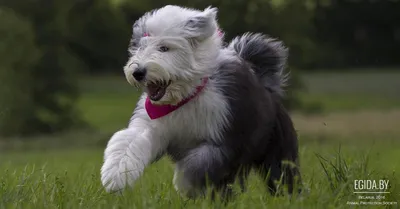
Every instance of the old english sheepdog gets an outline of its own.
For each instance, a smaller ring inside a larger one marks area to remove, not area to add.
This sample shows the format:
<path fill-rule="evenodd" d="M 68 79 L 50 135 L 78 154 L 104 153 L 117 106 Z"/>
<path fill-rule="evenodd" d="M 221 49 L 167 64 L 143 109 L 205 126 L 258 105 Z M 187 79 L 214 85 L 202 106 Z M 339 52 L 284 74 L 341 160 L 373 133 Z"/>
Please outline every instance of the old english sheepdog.
<path fill-rule="evenodd" d="M 204 194 L 208 185 L 214 191 L 224 194 L 231 189 L 230 185 L 238 179 L 243 190 L 245 190 L 244 183 L 251 169 L 258 171 L 265 180 L 267 189 L 274 194 L 277 190 L 277 181 L 291 192 L 298 191 L 295 185 L 300 182 L 297 136 L 291 119 L 282 104 L 283 88 L 286 78 L 283 72 L 287 56 L 287 50 L 280 41 L 261 34 L 246 33 L 227 44 L 223 43 L 223 34 L 216 21 L 217 9 L 209 7 L 204 10 L 198 10 L 169 5 L 147 13 L 133 24 L 133 34 L 129 48 L 130 57 L 124 69 L 127 81 L 133 86 L 143 89 L 143 93 L 137 104 L 128 126 L 114 134 L 109 141 L 104 154 L 104 163 L 101 169 L 101 180 L 107 192 L 120 191 L 127 187 L 131 187 L 142 174 L 145 168 L 165 155 L 169 156 L 176 165 L 173 181 L 176 190 L 182 195 L 193 198 Z"/>

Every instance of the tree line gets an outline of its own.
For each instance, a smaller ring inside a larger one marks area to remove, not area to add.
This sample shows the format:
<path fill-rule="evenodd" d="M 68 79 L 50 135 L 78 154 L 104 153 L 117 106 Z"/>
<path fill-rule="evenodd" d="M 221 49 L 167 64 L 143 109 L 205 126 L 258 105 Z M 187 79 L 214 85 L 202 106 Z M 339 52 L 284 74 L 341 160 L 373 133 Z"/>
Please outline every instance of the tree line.
<path fill-rule="evenodd" d="M 127 50 L 133 22 L 147 11 L 169 4 L 174 4 L 202 9 L 210 5 L 219 8 L 218 18 L 228 40 L 247 31 L 261 32 L 283 40 L 290 50 L 289 67 L 305 70 L 328 70 L 332 68 L 383 66 L 395 66 L 400 64 L 398 57 L 400 53 L 400 2 L 392 0 L 233 0 L 186 1 L 180 0 L 122 0 L 118 1 L 112 0 L 0 0 L 0 109 L 0 134 L 5 135 L 44 133 L 56 132 L 82 125 L 79 115 L 74 104 L 79 95 L 79 91 L 75 75 L 81 73 L 97 74 L 102 73 L 120 73 L 128 55 Z M 300 105 L 294 93 L 288 100 L 289 106 L 294 107 Z M 298 86 L 299 81 L 295 80 L 292 89 Z"/>

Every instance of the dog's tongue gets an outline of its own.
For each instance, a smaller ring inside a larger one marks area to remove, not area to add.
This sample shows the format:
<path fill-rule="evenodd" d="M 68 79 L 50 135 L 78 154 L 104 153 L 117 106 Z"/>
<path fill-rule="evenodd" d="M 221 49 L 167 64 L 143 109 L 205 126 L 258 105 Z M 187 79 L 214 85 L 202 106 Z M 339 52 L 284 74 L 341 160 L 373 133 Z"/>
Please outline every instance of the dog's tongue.
<path fill-rule="evenodd" d="M 164 96 L 165 92 L 165 87 L 163 87 L 159 85 L 152 83 L 147 85 L 147 88 L 149 96 L 153 101 L 157 101 L 161 99 Z"/>
<path fill-rule="evenodd" d="M 152 84 L 148 84 L 147 87 L 148 90 L 150 95 L 154 95 L 157 94 L 157 93 L 160 89 L 161 87 L 158 85 L 151 83 Z"/>

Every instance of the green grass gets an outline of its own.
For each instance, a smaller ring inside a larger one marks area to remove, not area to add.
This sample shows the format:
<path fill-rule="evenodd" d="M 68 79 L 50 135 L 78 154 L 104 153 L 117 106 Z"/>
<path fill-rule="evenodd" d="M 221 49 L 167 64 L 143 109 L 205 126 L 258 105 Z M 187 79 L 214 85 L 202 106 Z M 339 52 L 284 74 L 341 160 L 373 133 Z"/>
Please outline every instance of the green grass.
<path fill-rule="evenodd" d="M 137 90 L 134 89 L 128 84 L 123 76 L 113 76 L 109 77 L 86 77 L 82 79 L 81 84 L 83 93 L 79 102 L 79 106 L 85 120 L 89 121 L 91 125 L 100 130 L 105 131 L 114 131 L 126 126 L 129 119 L 136 105 L 136 102 L 140 94 Z"/>
<path fill-rule="evenodd" d="M 134 189 L 126 191 L 123 195 L 108 194 L 104 192 L 99 180 L 99 171 L 102 161 L 102 149 L 68 149 L 64 150 L 10 152 L 2 155 L 0 162 L 0 208 L 219 208 L 223 206 L 218 202 L 213 204 L 209 199 L 193 201 L 180 198 L 174 190 L 172 183 L 173 168 L 168 160 L 164 159 L 148 168 L 141 179 L 136 183 Z M 255 175 L 250 176 L 248 193 L 238 195 L 235 200 L 228 204 L 226 208 L 348 208 L 347 201 L 356 201 L 358 196 L 353 194 L 353 179 L 389 179 L 392 187 L 386 201 L 394 201 L 399 200 L 400 196 L 398 173 L 392 171 L 400 169 L 397 159 L 399 159 L 399 153 L 387 152 L 386 149 L 391 146 L 399 146 L 399 142 L 387 141 L 377 146 L 371 142 L 363 145 L 364 150 L 355 144 L 342 145 L 341 154 L 337 154 L 340 144 L 335 138 L 327 138 L 323 141 L 311 139 L 302 141 L 300 150 L 304 183 L 309 192 L 291 200 L 287 197 L 273 197 L 266 193 L 263 182 Z M 327 162 L 322 160 L 328 170 L 326 175 L 317 154 L 321 155 Z M 328 178 L 328 176 L 343 176 L 334 180 Z M 338 157 L 342 157 L 343 161 L 338 161 Z M 328 142 L 331 140 L 338 142 L 336 143 Z M 337 170 L 332 165 L 336 166 Z"/>
<path fill-rule="evenodd" d="M 99 181 L 99 170 L 102 159 L 102 149 L 64 150 L 13 152 L 2 155 L 0 162 L 0 208 L 222 208 L 221 202 L 213 203 L 208 199 L 193 201 L 180 198 L 174 190 L 172 183 L 173 168 L 168 160 L 164 159 L 148 168 L 141 179 L 136 183 L 134 189 L 126 191 L 123 195 L 108 194 L 104 192 Z M 255 175 L 251 176 L 249 182 L 249 192 L 237 195 L 235 200 L 228 204 L 226 208 L 348 208 L 347 201 L 356 201 L 358 196 L 353 194 L 353 179 L 389 179 L 392 186 L 390 195 L 386 195 L 387 201 L 399 200 L 400 196 L 398 173 L 392 171 L 400 169 L 397 160 L 400 154 L 392 152 L 386 152 L 388 145 L 399 146 L 398 142 L 386 141 L 387 144 L 376 146 L 371 142 L 363 146 L 365 150 L 360 149 L 356 144 L 342 145 L 341 154 L 337 153 L 341 143 L 326 143 L 335 138 L 329 138 L 324 141 L 310 139 L 301 141 L 300 149 L 304 182 L 309 192 L 291 200 L 287 197 L 273 197 L 266 193 L 263 182 Z M 321 161 L 326 164 L 326 174 L 316 153 L 328 161 Z M 327 176 L 339 176 L 343 177 L 331 181 Z M 336 170 L 330 163 L 341 169 Z M 342 156 L 343 160 L 338 162 L 338 158 Z M 365 156 L 370 156 L 367 161 Z"/>
<path fill-rule="evenodd" d="M 358 95 L 335 93 L 319 94 L 315 94 L 301 93 L 301 100 L 306 103 L 319 104 L 322 108 L 323 112 L 353 111 L 369 109 L 370 110 L 381 110 L 398 109 L 400 106 L 400 96 L 376 95 L 358 94 Z"/>
<path fill-rule="evenodd" d="M 358 201 L 358 195 L 354 194 L 353 181 L 357 179 L 388 179 L 391 185 L 390 194 L 385 194 L 385 201 L 395 201 L 400 205 L 400 181 L 399 177 L 400 163 L 400 132 L 394 127 L 400 127 L 400 121 L 381 110 L 394 109 L 393 114 L 398 114 L 400 103 L 396 96 L 400 89 L 398 81 L 400 73 L 340 74 L 303 74 L 309 92 L 301 94 L 304 101 L 316 101 L 324 104 L 324 115 L 304 116 L 295 113 L 293 117 L 300 136 L 300 161 L 303 180 L 307 191 L 298 197 L 272 197 L 267 193 L 263 182 L 254 174 L 249 178 L 248 192 L 236 196 L 234 200 L 227 205 L 223 205 L 218 201 L 214 203 L 208 198 L 194 201 L 179 197 L 172 186 L 173 166 L 167 157 L 148 167 L 133 188 L 120 195 L 105 193 L 101 185 L 99 171 L 102 164 L 104 146 L 112 133 L 126 126 L 139 94 L 128 85 L 122 75 L 110 77 L 86 77 L 81 80 L 83 90 L 82 97 L 78 104 L 85 118 L 98 131 L 84 132 L 73 132 L 59 135 L 30 138 L 28 142 L 24 139 L 12 139 L 12 142 L 0 142 L 0 208 L 161 208 L 300 208 L 350 208 L 346 201 Z M 358 86 L 350 87 L 354 81 Z"/>
<path fill-rule="evenodd" d="M 391 109 L 400 107 L 400 71 L 383 71 L 366 69 L 368 70 L 360 70 L 356 72 L 350 71 L 351 72 L 342 71 L 338 72 L 316 73 L 305 73 L 300 76 L 308 91 L 301 93 L 301 99 L 305 102 L 318 103 L 322 105 L 325 111 L 329 112 L 334 111 L 352 111 L 362 109 Z"/>

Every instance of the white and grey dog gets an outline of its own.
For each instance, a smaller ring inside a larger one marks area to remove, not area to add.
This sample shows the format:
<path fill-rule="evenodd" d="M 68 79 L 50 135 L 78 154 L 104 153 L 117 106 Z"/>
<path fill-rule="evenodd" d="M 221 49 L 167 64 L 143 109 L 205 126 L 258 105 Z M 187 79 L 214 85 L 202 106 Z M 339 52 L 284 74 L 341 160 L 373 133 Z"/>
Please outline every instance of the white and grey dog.
<path fill-rule="evenodd" d="M 276 191 L 275 180 L 282 180 L 287 185 L 291 193 L 299 177 L 297 137 L 291 119 L 281 103 L 285 78 L 283 72 L 288 52 L 281 42 L 260 34 L 248 34 L 235 38 L 228 46 L 223 46 L 223 38 L 216 19 L 217 9 L 209 7 L 202 11 L 175 6 L 166 6 L 147 13 L 133 24 L 133 34 L 129 48 L 130 58 L 123 70 L 130 85 L 144 89 L 127 128 L 117 131 L 109 141 L 104 156 L 104 163 L 101 169 L 101 181 L 108 192 L 120 191 L 133 185 L 148 165 L 168 154 L 176 164 L 173 182 L 176 190 L 185 196 L 194 197 L 203 194 L 208 183 L 223 193 L 229 190 L 229 186 L 238 176 L 242 185 L 251 169 L 256 168 L 266 180 L 266 185 L 272 193 Z M 288 164 L 283 161 L 294 162 Z"/>

